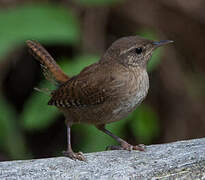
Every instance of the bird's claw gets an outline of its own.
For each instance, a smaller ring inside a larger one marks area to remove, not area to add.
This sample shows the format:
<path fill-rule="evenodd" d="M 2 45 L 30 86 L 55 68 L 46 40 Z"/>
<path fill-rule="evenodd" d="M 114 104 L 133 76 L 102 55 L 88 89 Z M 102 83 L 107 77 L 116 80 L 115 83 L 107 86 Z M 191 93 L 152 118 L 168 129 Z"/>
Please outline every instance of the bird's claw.
<path fill-rule="evenodd" d="M 81 161 L 85 161 L 86 162 L 87 161 L 82 152 L 75 153 L 72 151 L 63 151 L 63 155 L 70 158 L 74 160 L 78 160 L 77 159 Z"/>
<path fill-rule="evenodd" d="M 107 145 L 106 150 L 126 150 L 131 151 L 132 150 L 145 151 L 146 147 L 144 144 L 140 144 L 135 146 L 131 145 L 130 144 L 126 142 L 122 142 L 121 145 L 117 146 L 108 146 Z"/>

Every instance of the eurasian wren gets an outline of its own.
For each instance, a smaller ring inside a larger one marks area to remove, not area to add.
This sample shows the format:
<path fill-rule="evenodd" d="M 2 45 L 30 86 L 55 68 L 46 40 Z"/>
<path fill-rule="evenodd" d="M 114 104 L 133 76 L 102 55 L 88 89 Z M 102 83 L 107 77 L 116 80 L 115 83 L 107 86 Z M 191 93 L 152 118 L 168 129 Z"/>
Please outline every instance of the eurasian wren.
<path fill-rule="evenodd" d="M 87 123 L 95 125 L 100 130 L 107 134 L 119 142 L 120 146 L 116 149 L 133 150 L 144 150 L 143 146 L 133 146 L 122 139 L 116 136 L 106 129 L 105 126 L 108 123 L 114 122 L 126 117 L 130 113 L 141 103 L 148 93 L 149 85 L 149 80 L 146 68 L 153 51 L 160 46 L 173 42 L 173 41 L 168 40 L 156 42 L 142 38 L 138 36 L 122 37 L 113 43 L 108 49 L 98 62 L 91 65 L 85 68 L 77 75 L 71 78 L 66 75 L 56 63 L 54 59 L 49 54 L 38 42 L 32 41 L 27 41 L 27 44 L 33 54 L 39 61 L 42 67 L 46 79 L 53 81 L 60 85 L 57 90 L 51 92 L 51 98 L 48 104 L 55 106 L 64 114 L 67 126 L 67 151 L 64 152 L 65 155 L 73 159 L 85 160 L 85 159 L 82 153 L 74 153 L 71 147 L 70 134 L 70 128 L 73 123 Z M 111 146 L 111 150 L 117 146 Z"/>

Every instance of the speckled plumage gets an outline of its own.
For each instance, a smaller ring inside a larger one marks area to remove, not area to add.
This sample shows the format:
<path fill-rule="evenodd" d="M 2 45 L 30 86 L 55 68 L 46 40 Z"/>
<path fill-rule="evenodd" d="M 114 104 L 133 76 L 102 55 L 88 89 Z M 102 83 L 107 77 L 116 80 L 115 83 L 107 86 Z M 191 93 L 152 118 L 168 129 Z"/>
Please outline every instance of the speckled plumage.
<path fill-rule="evenodd" d="M 142 38 L 138 36 L 132 36 L 128 37 L 125 37 L 115 41 L 98 62 L 85 68 L 77 75 L 71 78 L 64 74 L 63 72 L 44 48 L 38 43 L 29 40 L 27 43 L 31 50 L 43 66 L 42 66 L 47 79 L 55 81 L 60 84 L 59 88 L 51 93 L 51 98 L 48 104 L 56 106 L 64 113 L 68 129 L 68 149 L 65 154 L 74 159 L 84 160 L 82 154 L 73 153 L 70 142 L 70 126 L 74 123 L 86 123 L 93 124 L 100 130 L 114 138 L 120 143 L 122 148 L 127 150 L 134 149 L 142 150 L 141 147 L 131 145 L 126 142 L 105 129 L 105 124 L 119 120 L 125 117 L 139 105 L 147 95 L 149 87 L 149 80 L 146 68 L 147 63 L 155 49 L 160 46 L 172 42 L 170 41 L 166 41 L 156 42 Z"/>

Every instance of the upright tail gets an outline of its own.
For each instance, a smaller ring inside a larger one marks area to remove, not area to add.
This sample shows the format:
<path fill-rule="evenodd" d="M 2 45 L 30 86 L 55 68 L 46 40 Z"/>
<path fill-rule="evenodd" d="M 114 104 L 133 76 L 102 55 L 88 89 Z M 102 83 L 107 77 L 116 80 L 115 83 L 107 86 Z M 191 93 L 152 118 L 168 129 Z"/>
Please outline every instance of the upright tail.
<path fill-rule="evenodd" d="M 33 41 L 29 40 L 25 42 L 30 49 L 30 53 L 39 61 L 43 71 L 43 73 L 46 79 L 53 83 L 61 84 L 64 83 L 69 80 L 69 78 L 62 70 L 52 57 L 41 44 L 36 41 Z"/>

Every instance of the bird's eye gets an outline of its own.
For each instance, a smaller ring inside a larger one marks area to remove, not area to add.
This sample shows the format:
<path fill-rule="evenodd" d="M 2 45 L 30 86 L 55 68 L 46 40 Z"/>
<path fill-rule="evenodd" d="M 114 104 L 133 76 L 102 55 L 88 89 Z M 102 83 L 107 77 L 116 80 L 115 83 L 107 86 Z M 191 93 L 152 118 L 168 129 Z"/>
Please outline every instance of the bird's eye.
<path fill-rule="evenodd" d="M 142 53 L 142 48 L 140 47 L 135 49 L 135 53 L 140 54 Z"/>

